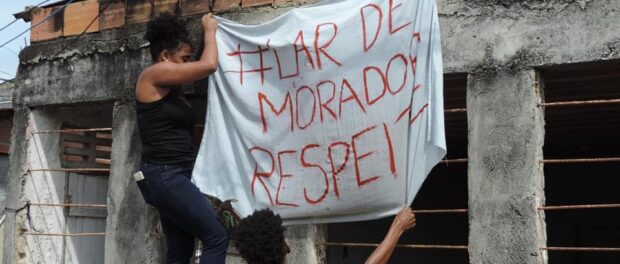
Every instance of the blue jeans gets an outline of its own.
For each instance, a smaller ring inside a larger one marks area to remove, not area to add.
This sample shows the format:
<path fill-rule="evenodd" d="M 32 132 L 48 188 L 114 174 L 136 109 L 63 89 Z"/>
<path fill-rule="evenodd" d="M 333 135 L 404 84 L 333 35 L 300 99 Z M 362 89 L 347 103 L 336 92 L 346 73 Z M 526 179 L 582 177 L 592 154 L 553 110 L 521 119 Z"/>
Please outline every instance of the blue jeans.
<path fill-rule="evenodd" d="M 146 179 L 137 182 L 140 190 L 146 202 L 159 210 L 160 218 L 163 231 L 166 237 L 167 247 L 167 264 L 189 263 L 194 251 L 194 238 L 196 237 L 202 241 L 203 245 L 200 261 L 201 264 L 207 263 L 212 264 L 225 263 L 226 254 L 228 246 L 228 234 L 224 226 L 218 219 L 207 199 L 191 181 L 193 162 L 164 165 L 155 164 L 143 161 L 140 165 L 140 169 Z"/>

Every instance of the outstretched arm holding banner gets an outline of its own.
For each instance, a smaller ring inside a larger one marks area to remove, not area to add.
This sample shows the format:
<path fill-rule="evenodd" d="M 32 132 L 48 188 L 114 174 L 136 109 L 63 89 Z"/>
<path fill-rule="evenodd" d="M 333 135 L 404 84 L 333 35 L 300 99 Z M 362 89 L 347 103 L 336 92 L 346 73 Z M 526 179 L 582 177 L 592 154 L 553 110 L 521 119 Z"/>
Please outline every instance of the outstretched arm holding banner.
<path fill-rule="evenodd" d="M 365 264 L 386 264 L 390 258 L 402 234 L 406 231 L 412 228 L 416 225 L 416 221 L 414 213 L 410 207 L 406 207 L 399 212 L 396 216 L 387 234 L 384 239 L 381 243 L 373 252 L 370 257 L 366 260 Z"/>

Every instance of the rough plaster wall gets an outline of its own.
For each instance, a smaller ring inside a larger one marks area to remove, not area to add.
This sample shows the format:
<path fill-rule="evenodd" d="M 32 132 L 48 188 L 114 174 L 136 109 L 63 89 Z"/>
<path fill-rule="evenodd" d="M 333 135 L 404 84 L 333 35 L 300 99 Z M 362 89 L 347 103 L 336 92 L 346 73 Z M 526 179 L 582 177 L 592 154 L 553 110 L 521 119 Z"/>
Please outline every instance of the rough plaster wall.
<path fill-rule="evenodd" d="M 325 241 L 327 233 L 326 231 L 327 225 L 297 225 L 295 226 L 289 226 L 286 228 L 285 235 L 286 240 L 290 248 L 291 252 L 287 257 L 288 263 L 303 263 L 312 264 L 325 263 L 326 259 L 325 247 L 317 246 L 317 243 Z"/>
<path fill-rule="evenodd" d="M 4 211 L 6 196 L 6 190 L 7 176 L 9 165 L 9 156 L 7 155 L 1 155 L 0 153 L 0 212 Z"/>
<path fill-rule="evenodd" d="M 17 213 L 14 209 L 20 208 L 24 203 L 22 188 L 23 188 L 23 180 L 26 174 L 27 166 L 27 148 L 30 138 L 28 135 L 29 112 L 27 108 L 19 106 L 15 108 L 10 151 L 11 155 L 8 175 L 13 175 L 7 179 L 7 190 L 11 190 L 7 193 L 6 208 L 6 219 L 4 225 L 4 234 L 3 263 L 25 263 L 25 240 L 21 234 L 25 228 L 25 216 L 24 211 Z"/>
<path fill-rule="evenodd" d="M 444 59 L 444 66 L 447 72 L 473 72 L 487 69 L 510 68 L 521 66 L 535 66 L 599 60 L 620 57 L 620 29 L 617 25 L 620 20 L 620 1 L 614 0 L 591 1 L 587 0 L 551 0 L 547 1 L 531 0 L 474 0 L 438 0 L 438 6 L 443 39 Z"/>
<path fill-rule="evenodd" d="M 469 212 L 470 233 L 469 240 L 470 262 L 476 264 L 525 264 L 544 263 L 545 257 L 538 248 L 545 245 L 543 215 L 538 212 L 537 208 L 543 198 L 543 176 L 542 165 L 538 162 L 542 157 L 542 147 L 544 140 L 544 134 L 541 107 L 536 106 L 540 101 L 534 70 L 517 71 L 501 71 L 492 76 L 471 75 L 469 79 L 467 100 L 469 137 L 469 164 L 468 168 Z"/>
<path fill-rule="evenodd" d="M 108 214 L 106 231 L 107 233 L 105 245 L 105 263 L 115 264 L 136 263 L 160 263 L 162 254 L 160 243 L 162 235 L 159 225 L 159 216 L 154 208 L 146 205 L 131 175 L 136 171 L 140 156 L 140 144 L 134 104 L 125 102 L 117 102 L 114 107 L 113 130 L 112 161 L 107 203 L 108 207 Z"/>

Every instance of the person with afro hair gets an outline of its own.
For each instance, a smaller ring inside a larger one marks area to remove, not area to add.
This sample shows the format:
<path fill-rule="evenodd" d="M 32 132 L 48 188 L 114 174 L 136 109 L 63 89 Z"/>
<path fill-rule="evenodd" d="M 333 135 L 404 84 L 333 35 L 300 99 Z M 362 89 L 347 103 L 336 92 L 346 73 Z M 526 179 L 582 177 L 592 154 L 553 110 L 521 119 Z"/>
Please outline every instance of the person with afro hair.
<path fill-rule="evenodd" d="M 285 264 L 285 257 L 290 251 L 284 237 L 284 229 L 282 225 L 282 220 L 280 216 L 275 214 L 269 209 L 256 210 L 252 215 L 241 220 L 234 228 L 231 236 L 242 257 L 246 260 L 248 264 Z"/>
<path fill-rule="evenodd" d="M 135 92 L 138 127 L 142 143 L 142 151 L 139 171 L 134 176 L 141 193 L 147 203 L 158 209 L 162 228 L 167 241 L 166 263 L 189 263 L 194 251 L 194 238 L 200 239 L 203 245 L 200 263 L 224 264 L 228 245 L 228 233 L 224 226 L 218 219 L 214 210 L 200 190 L 192 183 L 191 177 L 195 159 L 195 154 L 192 139 L 192 129 L 197 119 L 196 113 L 184 97 L 179 87 L 184 83 L 191 83 L 205 78 L 216 70 L 218 64 L 215 32 L 219 26 L 211 14 L 204 15 L 201 20 L 203 31 L 204 48 L 199 59 L 193 62 L 189 34 L 184 22 L 176 15 L 164 13 L 149 21 L 145 38 L 149 43 L 150 53 L 153 63 L 142 71 L 137 80 Z"/>
<path fill-rule="evenodd" d="M 284 238 L 284 230 L 281 217 L 275 214 L 269 209 L 256 210 L 252 215 L 241 220 L 232 232 L 232 238 L 242 257 L 246 260 L 248 264 L 286 264 L 286 255 L 291 252 Z M 399 212 L 395 217 L 389 230 L 381 244 L 377 247 L 366 261 L 365 264 L 386 264 L 391 256 L 402 234 L 415 226 L 416 222 L 414 213 L 410 207 L 406 207 Z"/>

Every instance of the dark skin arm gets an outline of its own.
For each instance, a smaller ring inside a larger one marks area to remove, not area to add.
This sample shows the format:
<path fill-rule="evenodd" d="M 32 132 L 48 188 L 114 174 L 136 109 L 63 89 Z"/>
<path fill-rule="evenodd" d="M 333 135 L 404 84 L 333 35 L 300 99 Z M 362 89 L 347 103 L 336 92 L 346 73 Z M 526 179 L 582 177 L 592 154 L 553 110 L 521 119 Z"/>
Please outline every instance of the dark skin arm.
<path fill-rule="evenodd" d="M 367 264 L 386 264 L 391 256 L 398 241 L 403 233 L 407 230 L 415 226 L 416 222 L 415 217 L 411 208 L 410 207 L 406 207 L 399 212 L 396 216 L 387 234 L 384 239 L 371 255 L 365 262 Z"/>
<path fill-rule="evenodd" d="M 199 60 L 192 62 L 185 62 L 190 52 L 183 49 L 179 52 L 188 54 L 175 54 L 174 52 L 166 50 L 162 51 L 157 62 L 145 69 L 140 75 L 137 82 L 136 91 L 136 97 L 139 102 L 151 102 L 159 100 L 167 95 L 171 86 L 179 85 L 183 83 L 189 83 L 197 81 L 206 77 L 216 70 L 218 65 L 217 50 L 215 35 L 217 28 L 217 23 L 211 14 L 206 14 L 201 20 L 204 32 L 204 39 L 205 47 Z"/>

